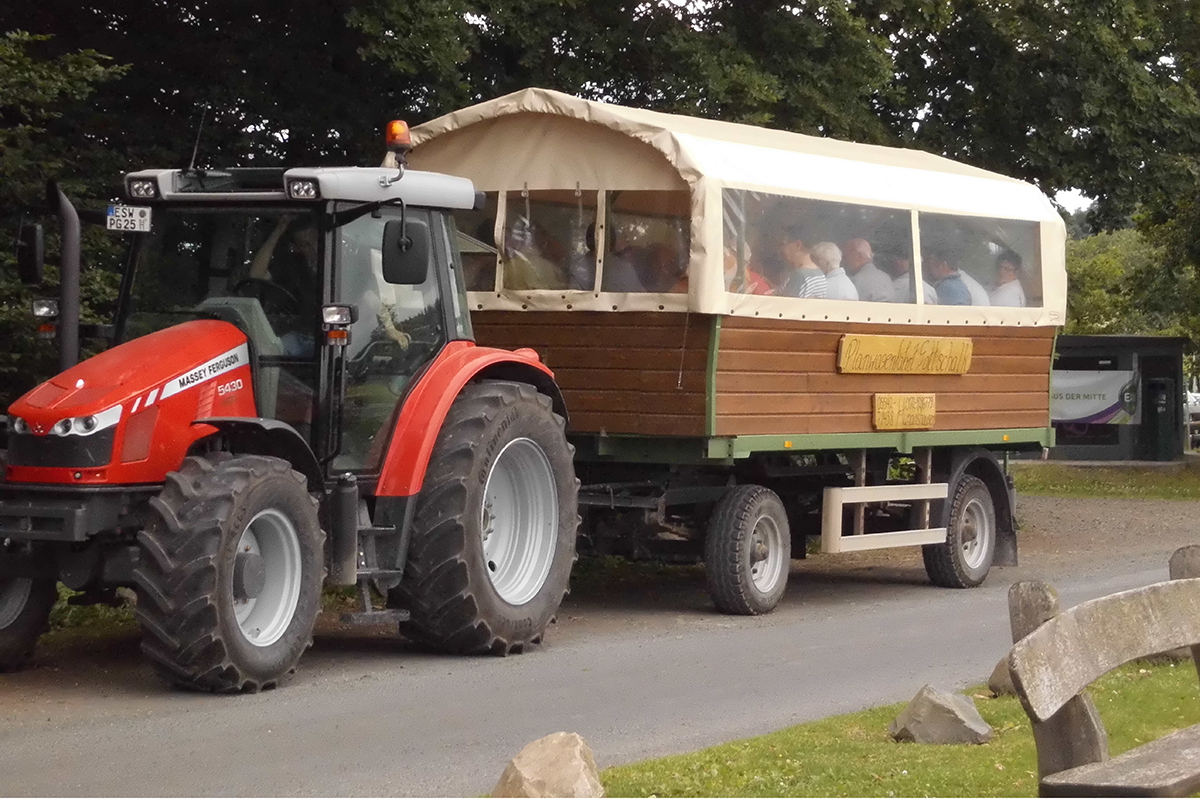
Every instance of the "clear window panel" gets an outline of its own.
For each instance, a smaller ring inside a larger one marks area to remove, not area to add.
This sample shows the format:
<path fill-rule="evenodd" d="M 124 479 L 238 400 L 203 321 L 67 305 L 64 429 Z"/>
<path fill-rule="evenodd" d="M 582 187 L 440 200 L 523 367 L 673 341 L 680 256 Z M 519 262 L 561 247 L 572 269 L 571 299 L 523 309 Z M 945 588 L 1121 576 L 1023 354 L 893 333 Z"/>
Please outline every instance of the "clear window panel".
<path fill-rule="evenodd" d="M 912 273 L 911 211 L 789 197 L 739 190 L 724 190 L 724 257 L 726 289 L 731 292 L 815 299 L 858 300 L 876 302 L 916 302 Z M 925 287 L 928 298 L 932 288 Z"/>
<path fill-rule="evenodd" d="M 690 194 L 686 191 L 612 191 L 606 197 L 606 240 L 601 285 L 602 292 L 623 292 L 687 293 L 687 269 L 690 258 Z"/>
<path fill-rule="evenodd" d="M 457 244 L 462 263 L 464 280 L 468 291 L 494 291 L 499 244 L 495 240 L 495 226 L 498 204 L 498 193 L 490 192 L 485 194 L 485 204 L 483 209 L 459 210 L 454 211 L 454 220 L 457 227 Z"/>
<path fill-rule="evenodd" d="M 923 271 L 926 280 L 933 284 L 941 304 L 1020 307 L 1041 307 L 1043 301 L 1040 256 L 1040 222 L 922 213 L 919 215 Z"/>
<path fill-rule="evenodd" d="M 595 191 L 582 191 L 578 195 L 573 191 L 508 192 L 503 247 L 503 288 L 513 290 L 590 290 L 594 287 L 596 271 L 596 256 L 594 242 L 597 195 Z"/>

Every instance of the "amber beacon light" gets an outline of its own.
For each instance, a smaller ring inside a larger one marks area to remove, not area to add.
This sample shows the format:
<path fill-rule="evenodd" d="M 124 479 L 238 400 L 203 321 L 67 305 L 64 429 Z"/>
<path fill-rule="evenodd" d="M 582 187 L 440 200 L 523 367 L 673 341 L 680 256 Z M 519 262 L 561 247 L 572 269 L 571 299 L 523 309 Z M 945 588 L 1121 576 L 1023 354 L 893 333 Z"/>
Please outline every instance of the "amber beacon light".
<path fill-rule="evenodd" d="M 386 145 L 388 150 L 393 152 L 404 153 L 412 148 L 412 142 L 411 135 L 408 124 L 404 121 L 400 120 L 391 120 L 386 127 Z"/>

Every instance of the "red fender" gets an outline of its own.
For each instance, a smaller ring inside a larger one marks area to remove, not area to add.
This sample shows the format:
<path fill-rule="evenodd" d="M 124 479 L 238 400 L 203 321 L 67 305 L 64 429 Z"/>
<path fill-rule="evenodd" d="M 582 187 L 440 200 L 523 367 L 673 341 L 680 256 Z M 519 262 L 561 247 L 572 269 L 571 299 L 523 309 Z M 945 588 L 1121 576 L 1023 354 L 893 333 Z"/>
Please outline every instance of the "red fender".
<path fill-rule="evenodd" d="M 413 496 L 420 492 L 435 443 L 451 406 L 465 385 L 482 371 L 492 366 L 505 363 L 537 370 L 552 380 L 554 374 L 541 362 L 535 350 L 523 348 L 512 351 L 481 347 L 467 341 L 453 341 L 446 345 L 410 392 L 401 410 L 383 464 L 376 491 L 377 496 Z"/>

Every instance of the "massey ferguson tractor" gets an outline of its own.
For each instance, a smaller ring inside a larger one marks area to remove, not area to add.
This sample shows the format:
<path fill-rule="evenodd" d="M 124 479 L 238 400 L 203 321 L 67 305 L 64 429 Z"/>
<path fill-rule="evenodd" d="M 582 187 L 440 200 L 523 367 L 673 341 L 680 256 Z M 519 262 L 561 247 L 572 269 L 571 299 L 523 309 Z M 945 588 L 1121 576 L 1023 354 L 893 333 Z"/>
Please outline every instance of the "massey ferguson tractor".
<path fill-rule="evenodd" d="M 44 630 L 61 581 L 83 602 L 114 602 L 119 586 L 135 589 L 144 651 L 167 682 L 220 693 L 270 688 L 293 671 L 311 639 L 324 585 L 357 586 L 363 609 L 342 618 L 358 623 L 397 623 L 404 634 L 434 648 L 456 653 L 513 653 L 539 642 L 565 594 L 575 553 L 578 486 L 565 433 L 566 410 L 553 376 L 532 350 L 504 351 L 474 345 L 452 210 L 482 207 L 469 180 L 404 168 L 408 127 L 393 122 L 387 133 L 394 168 L 147 170 L 125 176 L 125 203 L 108 207 L 105 225 L 133 236 L 108 350 L 79 363 L 79 217 L 65 196 L 56 192 L 64 240 L 60 299 L 37 304 L 46 331 L 57 329 L 63 371 L 18 399 L 8 410 L 7 452 L 0 492 L 0 668 L 19 666 Z M 41 271 L 41 228 L 21 230 L 20 271 L 35 278 Z"/>

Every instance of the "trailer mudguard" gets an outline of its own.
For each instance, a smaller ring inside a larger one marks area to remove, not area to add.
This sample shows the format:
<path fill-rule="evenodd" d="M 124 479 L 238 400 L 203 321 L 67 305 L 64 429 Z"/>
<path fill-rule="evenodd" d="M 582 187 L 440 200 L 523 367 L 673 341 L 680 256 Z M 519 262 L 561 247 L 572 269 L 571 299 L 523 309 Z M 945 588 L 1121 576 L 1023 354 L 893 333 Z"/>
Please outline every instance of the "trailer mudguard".
<path fill-rule="evenodd" d="M 385 456 L 376 490 L 378 497 L 413 496 L 420 492 L 433 449 L 447 414 L 462 388 L 472 380 L 489 378 L 529 383 L 551 398 L 555 412 L 566 418 L 565 405 L 552 373 L 540 360 L 536 351 L 526 348 L 509 351 L 477 346 L 470 341 L 453 341 L 446 345 L 409 391 L 401 409 Z"/>

